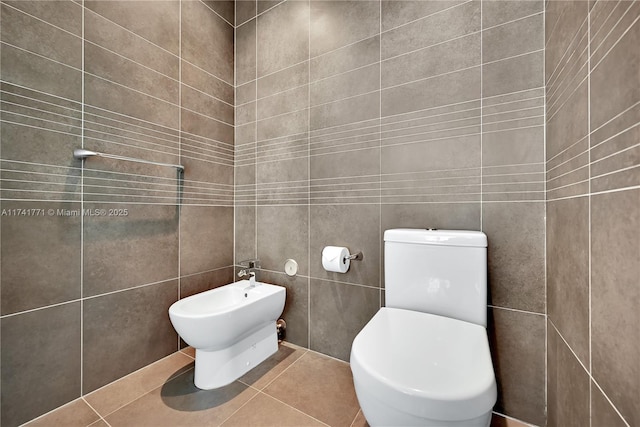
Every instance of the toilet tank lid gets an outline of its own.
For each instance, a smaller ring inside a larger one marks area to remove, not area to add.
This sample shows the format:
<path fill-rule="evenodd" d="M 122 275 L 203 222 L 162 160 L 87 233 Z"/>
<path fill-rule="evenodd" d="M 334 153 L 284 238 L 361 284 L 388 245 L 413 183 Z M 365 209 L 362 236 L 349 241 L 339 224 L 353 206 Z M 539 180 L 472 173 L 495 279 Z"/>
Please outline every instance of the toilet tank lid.
<path fill-rule="evenodd" d="M 487 237 L 484 232 L 477 231 L 455 230 L 440 230 L 418 229 L 411 229 L 405 228 L 403 229 L 389 229 L 384 232 L 384 238 L 385 242 L 411 243 L 416 244 L 453 246 L 476 247 L 487 247 Z"/>

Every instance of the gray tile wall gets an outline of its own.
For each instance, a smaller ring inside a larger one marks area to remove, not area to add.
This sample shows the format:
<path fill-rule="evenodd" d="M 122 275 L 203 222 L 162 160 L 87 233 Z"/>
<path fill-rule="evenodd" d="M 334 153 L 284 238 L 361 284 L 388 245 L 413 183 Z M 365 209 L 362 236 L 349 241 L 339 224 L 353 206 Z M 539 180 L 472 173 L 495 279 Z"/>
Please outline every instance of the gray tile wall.
<path fill-rule="evenodd" d="M 577 1 L 549 1 L 546 8 L 546 62 L 545 66 L 547 139 L 546 146 L 547 196 L 548 370 L 548 426 L 590 425 L 594 427 L 631 426 L 640 424 L 640 373 L 637 355 L 640 351 L 638 336 L 640 292 L 638 285 L 640 274 L 640 147 L 638 143 L 640 136 L 640 3 L 628 1 L 598 1 L 593 2 Z"/>
<path fill-rule="evenodd" d="M 0 258 L 2 403 L 0 413 L 2 426 L 16 426 L 148 364 L 177 350 L 179 344 L 166 310 L 177 299 L 233 280 L 234 92 L 234 9 L 232 1 L 87 1 L 1 1 L 0 98 L 2 105 L 0 129 L 0 229 L 2 240 Z M 82 148 L 161 162 L 185 164 L 186 172 L 180 181 L 173 169 L 102 159 L 89 159 L 84 166 L 72 157 L 73 148 Z M 58 215 L 58 210 L 76 211 L 82 209 L 127 209 L 128 216 Z"/>
<path fill-rule="evenodd" d="M 383 230 L 396 227 L 427 227 L 484 230 L 489 236 L 491 338 L 501 394 L 495 411 L 539 425 L 545 424 L 545 295 L 544 28 L 544 5 L 542 1 L 313 1 L 243 2 L 236 3 L 236 178 L 235 261 L 258 256 L 263 264 L 262 280 L 285 285 L 289 291 L 285 314 L 289 341 L 347 361 L 352 340 L 384 302 Z M 364 253 L 364 261 L 354 263 L 347 274 L 328 273 L 321 267 L 321 249 L 327 245 L 341 245 Z M 294 279 L 282 272 L 285 259 L 295 258 L 301 269 Z"/>

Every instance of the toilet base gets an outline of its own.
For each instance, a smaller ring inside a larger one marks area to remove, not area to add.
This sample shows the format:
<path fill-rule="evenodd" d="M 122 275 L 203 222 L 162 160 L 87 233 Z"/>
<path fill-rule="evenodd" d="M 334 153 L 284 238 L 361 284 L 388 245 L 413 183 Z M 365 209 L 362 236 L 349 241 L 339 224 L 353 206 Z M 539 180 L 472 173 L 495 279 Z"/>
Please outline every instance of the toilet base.
<path fill-rule="evenodd" d="M 413 427 L 489 427 L 491 420 L 492 412 L 490 411 L 476 418 L 465 420 L 437 420 L 420 417 L 408 413 L 402 412 L 382 401 L 378 399 L 366 390 L 359 386 L 358 382 L 354 379 L 354 383 L 356 394 L 364 416 L 371 427 L 390 427 L 394 426 Z"/>
<path fill-rule="evenodd" d="M 218 350 L 208 350 L 196 349 L 194 382 L 196 387 L 207 390 L 222 387 L 231 383 L 273 354 L 278 350 L 278 346 L 276 326 L 275 322 L 266 325 L 229 347 Z"/>

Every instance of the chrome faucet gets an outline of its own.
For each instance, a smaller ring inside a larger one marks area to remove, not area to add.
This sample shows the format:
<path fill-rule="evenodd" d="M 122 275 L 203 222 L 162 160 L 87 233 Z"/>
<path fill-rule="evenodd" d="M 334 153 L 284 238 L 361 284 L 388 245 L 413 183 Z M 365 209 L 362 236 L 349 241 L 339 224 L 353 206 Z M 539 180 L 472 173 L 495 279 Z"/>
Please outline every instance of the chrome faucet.
<path fill-rule="evenodd" d="M 255 259 L 246 260 L 239 263 L 241 267 L 245 267 L 238 272 L 238 277 L 242 278 L 248 276 L 249 276 L 249 285 L 246 289 L 256 288 L 256 272 L 260 267 L 259 260 Z"/>

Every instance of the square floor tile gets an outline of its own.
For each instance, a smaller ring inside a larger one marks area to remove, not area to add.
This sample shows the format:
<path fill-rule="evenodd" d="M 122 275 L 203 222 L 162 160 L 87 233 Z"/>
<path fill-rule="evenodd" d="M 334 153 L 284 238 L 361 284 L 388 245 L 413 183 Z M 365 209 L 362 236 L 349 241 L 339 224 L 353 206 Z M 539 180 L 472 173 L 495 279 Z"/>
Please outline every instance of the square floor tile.
<path fill-rule="evenodd" d="M 322 426 L 326 425 L 300 411 L 277 400 L 261 392 L 251 400 L 226 421 L 222 425 L 222 427 L 245 427 L 249 426 L 254 427 L 293 427 Z"/>
<path fill-rule="evenodd" d="M 289 405 L 331 426 L 350 426 L 358 412 L 359 407 L 354 388 L 351 371 L 348 364 L 313 352 L 307 352 L 294 364 L 264 390 L 268 394 Z"/>

